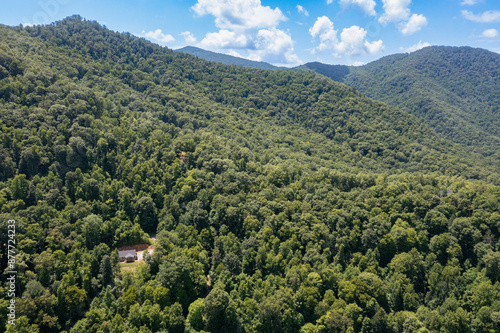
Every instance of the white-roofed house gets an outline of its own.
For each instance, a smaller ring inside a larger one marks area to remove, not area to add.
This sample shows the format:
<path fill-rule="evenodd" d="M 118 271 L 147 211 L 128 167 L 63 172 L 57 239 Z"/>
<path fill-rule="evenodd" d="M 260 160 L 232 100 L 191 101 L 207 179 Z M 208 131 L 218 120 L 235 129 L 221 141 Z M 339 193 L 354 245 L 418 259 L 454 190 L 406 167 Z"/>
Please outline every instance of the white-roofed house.
<path fill-rule="evenodd" d="M 133 262 L 138 259 L 137 258 L 136 250 L 135 249 L 131 249 L 129 250 L 125 250 L 119 251 L 119 253 L 120 261 L 125 262 Z"/>

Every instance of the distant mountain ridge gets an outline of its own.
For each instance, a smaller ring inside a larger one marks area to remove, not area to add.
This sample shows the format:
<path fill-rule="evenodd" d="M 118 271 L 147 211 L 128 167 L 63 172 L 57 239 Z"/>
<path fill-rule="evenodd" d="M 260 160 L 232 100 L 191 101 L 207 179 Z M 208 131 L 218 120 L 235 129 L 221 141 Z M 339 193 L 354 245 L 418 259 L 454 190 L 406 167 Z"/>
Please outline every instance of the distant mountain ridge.
<path fill-rule="evenodd" d="M 493 155 L 500 159 L 500 54 L 477 48 L 435 46 L 422 49 L 412 53 L 388 56 L 363 66 L 349 68 L 350 72 L 339 81 L 354 87 L 367 96 L 400 108 L 418 117 L 435 130 L 455 142 L 485 156 Z"/>
<path fill-rule="evenodd" d="M 198 57 L 208 61 L 212 61 L 221 63 L 227 65 L 233 65 L 245 67 L 249 68 L 266 69 L 272 70 L 285 69 L 284 67 L 275 66 L 265 62 L 255 61 L 229 55 L 214 52 L 191 46 L 187 46 L 180 49 L 176 49 L 175 52 L 181 52 L 190 54 Z"/>
<path fill-rule="evenodd" d="M 443 134 L 453 141 L 462 145 L 470 151 L 478 152 L 484 156 L 494 156 L 500 160 L 500 89 L 500 55 L 486 50 L 469 47 L 430 46 L 411 53 L 393 54 L 362 66 L 331 65 L 318 62 L 312 62 L 293 68 L 293 70 L 314 72 L 356 88 L 369 97 L 400 108 L 418 117 L 437 132 Z M 284 69 L 262 62 L 257 62 L 191 47 L 178 50 L 207 60 L 247 67 L 263 69 Z"/>
<path fill-rule="evenodd" d="M 352 66 L 340 65 L 331 65 L 318 62 L 310 62 L 303 65 L 294 68 L 294 70 L 303 70 L 317 73 L 328 77 L 335 81 L 343 82 L 345 78 L 351 71 Z"/>

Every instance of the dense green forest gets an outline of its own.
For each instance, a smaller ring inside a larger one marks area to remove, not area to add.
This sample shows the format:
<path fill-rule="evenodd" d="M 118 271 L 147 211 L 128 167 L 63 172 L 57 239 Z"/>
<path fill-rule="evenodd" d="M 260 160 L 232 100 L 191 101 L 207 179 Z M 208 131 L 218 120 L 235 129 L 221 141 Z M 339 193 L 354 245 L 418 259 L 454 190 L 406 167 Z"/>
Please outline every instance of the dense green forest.
<path fill-rule="evenodd" d="M 312 71 L 353 87 L 370 97 L 400 108 L 416 116 L 431 128 L 464 147 L 467 151 L 479 153 L 484 156 L 493 156 L 498 161 L 500 157 L 500 121 L 498 115 L 500 107 L 500 55 L 486 50 L 468 47 L 431 46 L 412 53 L 391 55 L 362 66 L 330 65 L 317 62 L 310 62 L 292 69 L 298 71 Z M 210 61 L 262 69 L 281 69 L 266 63 L 254 62 L 244 59 L 216 53 L 192 47 L 179 50 Z"/>
<path fill-rule="evenodd" d="M 452 47 L 436 46 L 425 48 L 409 54 L 400 54 L 388 56 L 363 66 L 353 67 L 312 63 L 301 66 L 297 69 L 316 72 L 353 87 L 370 97 L 400 108 L 418 117 L 436 131 L 471 151 L 500 160 L 500 55 L 486 50 L 468 47 Z"/>
<path fill-rule="evenodd" d="M 121 34 L 76 16 L 47 26 L 19 27 L 0 26 L 0 264 L 3 296 L 9 288 L 7 251 L 9 220 L 16 220 L 16 325 L 7 324 L 8 298 L 0 299 L 0 326 L 8 332 L 189 332 L 399 332 L 500 332 L 500 167 L 494 158 L 468 151 L 406 112 L 365 97 L 355 89 L 310 72 L 258 70 L 218 64 L 164 48 L 128 34 Z M 148 234 L 157 234 L 153 252 L 132 273 L 119 262 L 117 247 L 150 241 Z"/>

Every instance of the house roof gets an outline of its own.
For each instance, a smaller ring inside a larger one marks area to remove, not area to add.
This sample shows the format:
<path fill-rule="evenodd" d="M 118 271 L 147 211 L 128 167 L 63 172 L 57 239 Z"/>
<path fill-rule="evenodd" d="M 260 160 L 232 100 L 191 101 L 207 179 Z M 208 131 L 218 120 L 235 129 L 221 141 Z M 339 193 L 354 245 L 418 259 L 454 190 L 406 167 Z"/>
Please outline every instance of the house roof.
<path fill-rule="evenodd" d="M 119 257 L 123 257 L 126 258 L 131 257 L 135 257 L 136 255 L 136 250 L 134 249 L 130 249 L 132 250 L 127 250 L 119 251 Z"/>

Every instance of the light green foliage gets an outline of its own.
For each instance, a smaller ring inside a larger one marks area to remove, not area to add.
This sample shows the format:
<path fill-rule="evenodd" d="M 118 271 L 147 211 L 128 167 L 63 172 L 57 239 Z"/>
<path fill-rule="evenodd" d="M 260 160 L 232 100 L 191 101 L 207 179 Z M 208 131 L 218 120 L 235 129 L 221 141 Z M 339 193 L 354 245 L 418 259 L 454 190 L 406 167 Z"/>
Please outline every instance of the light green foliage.
<path fill-rule="evenodd" d="M 498 270 L 500 212 L 499 167 L 443 138 L 405 112 L 367 98 L 346 86 L 307 72 L 253 70 L 211 63 L 175 52 L 129 35 L 116 33 L 76 16 L 49 26 L 0 28 L 0 248 L 7 254 L 9 219 L 16 219 L 17 331 L 42 332 L 325 332 L 458 332 L 472 326 L 477 333 L 495 330 L 500 317 Z M 120 246 L 151 243 L 155 250 L 132 269 L 121 269 L 117 250 Z M 8 263 L 4 255 L 0 269 L 5 274 Z M 145 232 L 157 235 L 155 242 Z"/>

